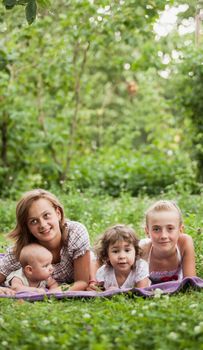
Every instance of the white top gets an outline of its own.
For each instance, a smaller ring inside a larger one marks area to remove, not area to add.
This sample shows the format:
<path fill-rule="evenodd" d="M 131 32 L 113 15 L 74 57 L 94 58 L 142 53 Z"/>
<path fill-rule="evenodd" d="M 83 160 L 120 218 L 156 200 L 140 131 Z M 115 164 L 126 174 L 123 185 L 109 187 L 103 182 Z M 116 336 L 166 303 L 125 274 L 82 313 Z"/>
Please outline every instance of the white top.
<path fill-rule="evenodd" d="M 135 287 L 135 284 L 140 281 L 148 277 L 149 273 L 148 264 L 145 260 L 139 258 L 136 262 L 136 266 L 130 272 L 128 276 L 123 284 L 120 288 L 131 288 Z M 96 276 L 96 280 L 99 282 L 103 282 L 104 284 L 104 288 L 107 289 L 112 288 L 110 287 L 115 287 L 119 288 L 115 274 L 114 268 L 112 266 L 106 265 L 102 265 L 97 271 Z"/>
<path fill-rule="evenodd" d="M 20 279 L 22 281 L 23 285 L 29 287 L 29 282 L 27 278 L 24 273 L 22 268 L 19 269 L 10 273 L 6 279 L 5 284 L 5 286 L 10 287 L 11 287 L 11 282 L 14 277 L 16 277 Z M 40 281 L 37 287 L 38 288 L 46 288 L 47 286 L 47 281 L 45 280 L 41 281 Z"/>

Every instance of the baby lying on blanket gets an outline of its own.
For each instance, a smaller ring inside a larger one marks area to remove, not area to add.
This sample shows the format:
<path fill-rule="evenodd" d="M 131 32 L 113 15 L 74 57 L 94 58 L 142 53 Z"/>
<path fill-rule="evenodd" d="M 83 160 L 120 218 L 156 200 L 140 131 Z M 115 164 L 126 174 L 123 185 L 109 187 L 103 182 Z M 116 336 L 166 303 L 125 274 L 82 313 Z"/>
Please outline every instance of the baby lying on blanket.
<path fill-rule="evenodd" d="M 51 275 L 52 275 L 53 271 L 52 261 L 53 257 L 50 251 L 44 247 L 36 243 L 32 243 L 22 248 L 19 259 L 22 268 L 19 269 L 10 273 L 6 279 L 5 283 L 6 287 L 12 287 L 10 288 L 17 292 L 22 291 L 27 291 L 41 293 L 45 293 L 47 289 L 51 291 L 61 291 L 61 289 Z"/>

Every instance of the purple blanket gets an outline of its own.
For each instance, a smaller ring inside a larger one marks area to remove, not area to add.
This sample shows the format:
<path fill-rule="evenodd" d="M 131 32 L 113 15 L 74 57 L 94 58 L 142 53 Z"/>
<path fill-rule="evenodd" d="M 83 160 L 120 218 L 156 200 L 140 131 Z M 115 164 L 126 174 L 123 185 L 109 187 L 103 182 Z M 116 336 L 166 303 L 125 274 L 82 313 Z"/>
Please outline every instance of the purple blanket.
<path fill-rule="evenodd" d="M 196 277 L 190 278 L 185 278 L 180 282 L 175 281 L 170 282 L 166 282 L 150 286 L 146 288 L 119 289 L 105 291 L 101 292 L 87 291 L 82 291 L 72 292 L 70 291 L 53 293 L 48 291 L 46 294 L 40 294 L 33 292 L 19 292 L 14 296 L 9 296 L 1 294 L 0 295 L 1 298 L 7 298 L 22 299 L 30 301 L 37 301 L 44 300 L 44 298 L 49 298 L 53 296 L 57 299 L 72 298 L 84 298 L 107 297 L 111 297 L 114 295 L 123 294 L 127 294 L 145 297 L 152 297 L 158 294 L 172 294 L 176 293 L 180 291 L 184 291 L 191 287 L 198 290 L 203 288 L 203 279 Z"/>
<path fill-rule="evenodd" d="M 107 297 L 112 297 L 113 295 L 124 294 L 134 295 L 138 296 L 147 297 L 152 297 L 158 294 L 172 294 L 176 293 L 180 291 L 184 291 L 189 288 L 198 289 L 203 288 L 203 279 L 196 277 L 188 278 L 184 278 L 181 282 L 174 281 L 157 284 L 146 288 L 135 288 L 117 289 L 100 292 L 88 291 L 81 291 L 73 292 L 69 291 L 63 292 L 55 292 L 57 293 L 47 292 L 46 294 L 42 294 L 33 292 L 16 292 L 15 296 L 11 296 L 0 294 L 0 298 L 7 298 L 22 299 L 32 301 L 37 301 L 44 300 L 44 298 L 49 298 L 53 296 L 57 299 L 72 298 L 84 298 Z M 0 254 L 0 259 L 2 258 L 4 254 Z"/>

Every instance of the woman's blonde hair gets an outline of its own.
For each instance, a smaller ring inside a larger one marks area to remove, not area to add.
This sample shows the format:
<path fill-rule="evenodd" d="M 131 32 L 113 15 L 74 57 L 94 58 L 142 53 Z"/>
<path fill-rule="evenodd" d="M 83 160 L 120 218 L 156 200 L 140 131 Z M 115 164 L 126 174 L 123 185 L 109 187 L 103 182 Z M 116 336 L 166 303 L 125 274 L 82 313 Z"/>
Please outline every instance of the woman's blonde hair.
<path fill-rule="evenodd" d="M 183 220 L 181 211 L 175 201 L 169 200 L 161 200 L 157 201 L 149 207 L 145 214 L 146 226 L 148 225 L 150 214 L 151 216 L 154 212 L 167 211 L 176 211 L 179 217 L 180 225 L 183 223 Z"/>
<path fill-rule="evenodd" d="M 63 241 L 65 238 L 65 232 L 67 232 L 67 227 L 64 216 L 64 210 L 62 206 L 54 194 L 42 189 L 35 189 L 25 193 L 24 194 L 17 204 L 16 209 L 16 225 L 15 229 L 11 231 L 7 236 L 15 241 L 14 249 L 14 253 L 18 260 L 20 255 L 21 249 L 25 246 L 31 243 L 38 243 L 37 239 L 32 235 L 28 228 L 27 222 L 29 209 L 34 202 L 42 198 L 48 200 L 52 205 L 56 209 L 60 210 L 61 218 L 59 223 Z"/>
<path fill-rule="evenodd" d="M 108 228 L 99 238 L 95 244 L 94 250 L 96 254 L 98 260 L 101 265 L 106 263 L 107 264 L 111 265 L 109 261 L 108 254 L 108 252 L 109 246 L 113 244 L 118 241 L 125 241 L 134 246 L 136 255 L 135 261 L 134 265 L 135 265 L 137 257 L 140 255 L 139 240 L 136 236 L 135 231 L 130 227 L 123 224 L 118 224 Z"/>

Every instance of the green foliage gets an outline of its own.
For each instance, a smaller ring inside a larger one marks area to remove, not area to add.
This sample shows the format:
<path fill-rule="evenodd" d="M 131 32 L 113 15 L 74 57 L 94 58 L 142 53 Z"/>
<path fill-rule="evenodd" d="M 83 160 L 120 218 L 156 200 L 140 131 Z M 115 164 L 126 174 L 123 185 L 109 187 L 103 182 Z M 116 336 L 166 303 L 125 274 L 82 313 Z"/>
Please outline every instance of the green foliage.
<path fill-rule="evenodd" d="M 202 90 L 203 72 L 202 60 L 203 56 L 203 52 L 200 46 L 199 48 L 193 48 L 193 51 L 185 50 L 185 54 L 179 66 L 179 70 L 176 74 L 176 82 L 175 86 L 176 90 L 176 100 L 178 105 L 181 109 L 181 118 L 187 118 L 191 120 L 192 129 L 191 137 L 194 147 L 193 154 L 198 161 L 199 174 L 198 175 L 199 179 L 202 183 L 203 177 L 202 178 L 203 165 L 203 108 L 201 103 L 203 96 Z"/>
<path fill-rule="evenodd" d="M 45 11 L 30 27 L 26 25 L 20 5 L 8 13 L 0 5 L 0 12 L 4 14 L 1 29 L 3 34 L 0 57 L 0 195 L 18 197 L 18 193 L 34 187 L 50 187 L 53 183 L 66 189 L 77 188 L 82 191 L 93 186 L 95 192 L 106 193 L 117 196 L 125 190 L 134 195 L 141 193 L 157 194 L 175 186 L 178 191 L 186 190 L 196 192 L 199 187 L 196 182 L 197 167 L 191 140 L 186 134 L 192 130 L 187 124 L 188 118 L 182 117 L 178 102 L 173 99 L 171 95 L 177 86 L 175 82 L 164 81 L 159 74 L 164 65 L 156 54 L 166 47 L 166 43 L 154 41 L 153 25 L 159 14 L 166 4 L 173 4 L 173 1 L 158 1 L 150 2 L 122 2 L 112 1 L 110 5 L 105 1 L 100 2 L 78 1 L 74 2 L 62 1 L 52 4 L 54 15 L 49 11 Z M 31 9 L 28 13 L 30 22 L 34 19 Z M 183 101 L 188 91 L 181 90 Z M 190 106 L 185 106 L 186 114 L 190 113 Z M 44 0 L 37 5 L 46 5 Z M 28 2 L 27 9 L 34 2 Z M 201 147 L 202 139 L 197 146 Z"/>
<path fill-rule="evenodd" d="M 167 150 L 158 150 L 154 147 L 147 147 L 139 151 L 120 151 L 116 148 L 112 148 L 112 152 L 105 151 L 96 155 L 96 158 L 92 157 L 80 159 L 80 163 L 76 163 L 73 167 L 71 178 L 63 184 L 63 188 L 67 189 L 73 187 L 78 188 L 81 192 L 89 188 L 95 189 L 95 193 L 107 193 L 112 196 L 118 196 L 123 192 L 128 192 L 135 196 L 141 193 L 146 193 L 150 195 L 156 195 L 174 188 L 178 191 L 184 191 L 195 192 L 199 190 L 196 182 L 195 171 L 195 162 L 193 165 L 188 158 L 187 160 L 185 155 Z"/>
<path fill-rule="evenodd" d="M 4 5 L 6 10 L 10 10 L 14 8 L 15 6 L 20 5 L 25 7 L 25 14 L 28 24 L 32 24 L 35 20 L 37 15 L 38 10 L 38 6 L 44 8 L 48 8 L 50 5 L 50 1 L 48 0 L 3 0 L 3 5 Z"/>

